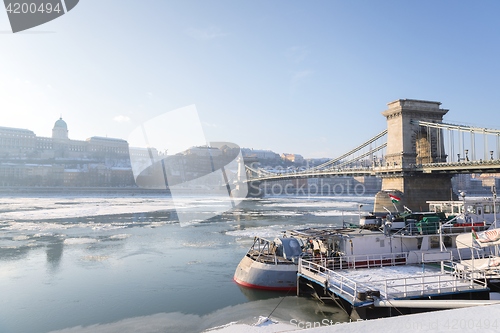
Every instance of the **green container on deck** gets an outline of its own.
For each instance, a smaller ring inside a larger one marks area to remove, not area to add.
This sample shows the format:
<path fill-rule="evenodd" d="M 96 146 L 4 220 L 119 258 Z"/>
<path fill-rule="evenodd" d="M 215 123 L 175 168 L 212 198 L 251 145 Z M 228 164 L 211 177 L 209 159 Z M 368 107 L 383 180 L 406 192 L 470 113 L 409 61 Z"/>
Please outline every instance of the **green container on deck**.
<path fill-rule="evenodd" d="M 421 221 L 420 221 L 416 224 L 419 232 L 422 234 L 433 234 L 437 233 L 438 228 L 440 219 L 438 216 L 426 216 L 428 217 L 423 217 Z"/>

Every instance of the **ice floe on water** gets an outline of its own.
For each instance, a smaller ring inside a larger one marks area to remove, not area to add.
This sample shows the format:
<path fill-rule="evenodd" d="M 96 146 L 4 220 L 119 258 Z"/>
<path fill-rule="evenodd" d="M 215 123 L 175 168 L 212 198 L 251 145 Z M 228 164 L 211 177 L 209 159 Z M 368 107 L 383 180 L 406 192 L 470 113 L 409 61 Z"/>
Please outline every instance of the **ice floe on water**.
<path fill-rule="evenodd" d="M 87 255 L 82 257 L 82 260 L 87 261 L 97 262 L 101 262 L 109 259 L 109 256 L 101 255 Z"/>
<path fill-rule="evenodd" d="M 279 237 L 283 232 L 287 230 L 287 226 L 282 224 L 277 225 L 262 227 L 257 227 L 239 230 L 226 231 L 226 235 L 237 237 L 237 239 L 252 239 L 257 236 L 264 238 L 270 238 Z"/>
<path fill-rule="evenodd" d="M 16 236 L 12 237 L 12 240 L 15 241 L 21 241 L 30 239 L 30 237 L 26 235 L 18 235 L 20 236 Z"/>
<path fill-rule="evenodd" d="M 113 235 L 109 237 L 108 238 L 108 239 L 113 240 L 121 240 L 126 239 L 132 236 L 130 235 L 132 234 L 115 234 L 117 235 Z"/>
<path fill-rule="evenodd" d="M 202 248 L 212 248 L 220 246 L 224 245 L 223 244 L 219 242 L 211 241 L 203 241 L 199 242 L 185 242 L 181 243 L 182 248 L 183 247 Z"/>
<path fill-rule="evenodd" d="M 117 223 L 101 223 L 97 224 L 93 223 L 66 223 L 44 222 L 10 222 L 3 227 L 2 230 L 9 231 L 14 231 L 37 232 L 32 237 L 38 237 L 54 235 L 51 231 L 58 231 L 79 228 L 88 228 L 94 230 L 111 230 L 122 229 L 126 228 L 129 224 Z"/>
<path fill-rule="evenodd" d="M 343 196 L 341 197 L 334 196 L 330 197 L 306 197 L 308 198 L 300 197 L 273 197 L 273 200 L 263 206 L 267 208 L 274 207 L 280 207 L 284 208 L 291 207 L 296 207 L 299 203 L 301 209 L 314 208 L 327 208 L 331 207 L 340 208 L 346 208 L 357 209 L 359 204 L 373 204 L 373 198 L 350 196 Z"/>
<path fill-rule="evenodd" d="M 3 227 L 2 230 L 15 231 L 29 231 L 36 232 L 40 231 L 42 233 L 37 233 L 36 235 L 48 234 L 47 231 L 50 230 L 64 230 L 78 226 L 75 224 L 52 223 L 46 222 L 10 222 L 7 226 Z"/>
<path fill-rule="evenodd" d="M 349 216 L 358 215 L 358 212 L 348 211 L 330 210 L 332 211 L 316 212 L 312 213 L 312 215 L 317 216 Z"/>
<path fill-rule="evenodd" d="M 174 203 L 170 197 L 163 197 L 159 196 L 150 198 L 140 197 L 102 197 L 91 198 L 87 197 L 69 198 L 50 197 L 40 198 L 3 198 L 1 202 L 0 215 L 0 221 L 13 220 L 33 220 L 56 219 L 82 217 L 142 213 L 178 209 L 186 209 L 193 208 L 200 209 L 218 207 L 222 205 L 221 201 L 214 198 L 178 198 Z"/>
<path fill-rule="evenodd" d="M 34 238 L 51 237 L 62 232 L 74 234 L 84 230 L 89 230 L 103 232 L 118 230 L 136 226 L 153 228 L 163 226 L 168 223 L 176 223 L 176 220 L 169 219 L 170 213 L 165 211 L 173 209 L 173 203 L 167 198 L 158 197 L 150 198 L 127 197 L 121 198 L 106 197 L 102 198 L 97 197 L 93 198 L 85 197 L 74 198 L 68 197 L 54 197 L 32 198 L 15 197 L 15 198 L 2 198 L 0 209 L 0 230 L 14 234 L 12 240 L 19 241 Z M 115 235 L 112 239 L 118 240 L 127 238 L 129 236 Z"/>
<path fill-rule="evenodd" d="M 97 239 L 91 238 L 87 238 L 84 237 L 80 238 L 69 238 L 65 239 L 63 243 L 66 245 L 77 245 L 86 244 L 97 243 L 98 241 Z"/>
<path fill-rule="evenodd" d="M 252 239 L 257 236 L 262 238 L 273 239 L 282 236 L 285 231 L 295 229 L 301 229 L 307 226 L 298 226 L 294 224 L 277 224 L 279 225 L 264 226 L 238 230 L 227 231 L 226 234 L 232 236 L 237 237 L 237 239 Z M 328 225 L 322 224 L 314 224 L 312 223 L 307 225 L 308 228 L 313 228 L 320 227 L 325 228 L 339 226 L 332 224 Z"/>
<path fill-rule="evenodd" d="M 109 203 L 92 204 L 84 203 L 68 207 L 59 207 L 55 205 L 53 207 L 27 211 L 13 211 L 0 213 L 0 220 L 34 220 L 61 219 L 109 215 L 128 214 L 149 212 L 169 209 L 173 208 L 159 202 L 159 203 L 153 205 L 149 204 L 123 205 L 118 205 L 108 202 Z"/>
<path fill-rule="evenodd" d="M 64 234 L 57 233 L 51 232 L 39 232 L 41 233 L 37 233 L 32 236 L 34 238 L 52 237 L 57 236 L 63 237 L 66 235 Z"/>
<path fill-rule="evenodd" d="M 304 215 L 303 213 L 299 212 L 291 212 L 275 211 L 277 212 L 269 211 L 265 211 L 261 213 L 260 212 L 259 216 L 296 216 L 300 216 Z"/>
<path fill-rule="evenodd" d="M 164 226 L 168 224 L 167 222 L 152 222 L 144 226 L 146 228 L 156 228 Z"/>

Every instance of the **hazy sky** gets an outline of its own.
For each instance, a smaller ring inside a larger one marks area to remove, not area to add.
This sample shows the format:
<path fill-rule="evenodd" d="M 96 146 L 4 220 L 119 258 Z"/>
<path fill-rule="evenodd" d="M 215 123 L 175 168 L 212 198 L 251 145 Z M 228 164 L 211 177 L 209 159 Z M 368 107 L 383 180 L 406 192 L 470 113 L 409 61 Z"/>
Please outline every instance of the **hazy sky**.
<path fill-rule="evenodd" d="M 198 111 L 207 141 L 231 141 L 243 147 L 301 154 L 306 157 L 335 157 L 380 132 L 387 126 L 381 113 L 390 101 L 406 98 L 439 101 L 450 111 L 445 121 L 500 129 L 500 19 L 500 1 L 379 1 L 252 1 L 82 0 L 73 10 L 58 19 L 24 32 L 12 34 L 6 12 L 0 10 L 0 126 L 32 129 L 38 136 L 50 136 L 53 125 L 60 115 L 68 124 L 70 138 L 82 140 L 92 136 L 105 136 L 126 139 L 139 124 L 167 112 L 194 104 Z"/>

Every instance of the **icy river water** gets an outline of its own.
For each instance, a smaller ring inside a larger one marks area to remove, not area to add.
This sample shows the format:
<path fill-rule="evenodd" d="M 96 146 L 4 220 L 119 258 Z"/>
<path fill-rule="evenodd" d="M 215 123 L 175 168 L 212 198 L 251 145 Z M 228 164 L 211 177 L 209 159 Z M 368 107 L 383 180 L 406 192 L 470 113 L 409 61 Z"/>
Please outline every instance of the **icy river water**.
<path fill-rule="evenodd" d="M 252 243 L 254 236 L 276 237 L 284 230 L 306 226 L 328 226 L 341 225 L 342 221 L 357 222 L 360 203 L 362 212 L 368 212 L 373 206 L 373 197 L 270 197 L 246 200 L 234 209 L 214 218 L 181 225 L 177 220 L 173 203 L 168 197 L 140 195 L 118 197 L 106 195 L 84 196 L 39 196 L 4 196 L 0 201 L 0 332 L 73 332 L 198 332 L 231 322 L 253 323 L 262 315 L 273 313 L 273 317 L 290 323 L 303 323 L 326 320 L 347 321 L 348 317 L 338 308 L 322 305 L 313 300 L 280 293 L 258 292 L 240 287 L 232 281 L 235 268 Z M 209 211 L 219 203 L 212 198 L 186 198 L 183 207 Z"/>

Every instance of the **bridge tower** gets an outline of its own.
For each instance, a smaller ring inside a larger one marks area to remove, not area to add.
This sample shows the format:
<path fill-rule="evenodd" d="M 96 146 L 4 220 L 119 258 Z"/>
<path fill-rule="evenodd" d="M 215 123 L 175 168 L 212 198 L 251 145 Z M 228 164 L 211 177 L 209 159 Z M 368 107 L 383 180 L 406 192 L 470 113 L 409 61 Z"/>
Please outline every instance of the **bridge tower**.
<path fill-rule="evenodd" d="M 441 102 L 406 99 L 401 99 L 388 103 L 388 109 L 381 114 L 387 118 L 387 147 L 385 159 L 385 165 L 376 168 L 377 172 L 382 175 L 382 191 L 376 194 L 374 212 L 384 212 L 384 207 L 389 209 L 394 206 L 388 194 L 392 194 L 402 199 L 399 203 L 398 210 L 402 211 L 403 204 L 415 211 L 428 210 L 427 200 L 449 200 L 452 193 L 451 176 L 442 174 L 417 174 L 414 170 L 415 166 L 420 164 L 446 162 L 447 155 L 445 153 L 443 141 L 438 139 L 442 134 L 440 129 L 435 129 L 419 126 L 416 121 L 424 121 L 438 123 L 442 123 L 443 117 L 449 110 L 440 108 Z"/>

